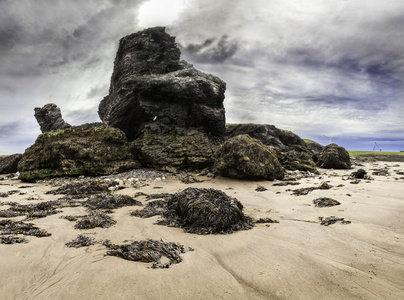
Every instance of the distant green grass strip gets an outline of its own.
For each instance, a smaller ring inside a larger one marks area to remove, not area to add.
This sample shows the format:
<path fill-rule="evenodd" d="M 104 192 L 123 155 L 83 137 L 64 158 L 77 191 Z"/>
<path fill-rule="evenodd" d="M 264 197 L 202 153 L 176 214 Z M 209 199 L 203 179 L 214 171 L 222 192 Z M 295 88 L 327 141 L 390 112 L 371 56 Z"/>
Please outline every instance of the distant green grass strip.
<path fill-rule="evenodd" d="M 371 155 L 384 156 L 397 155 L 404 156 L 404 152 L 387 152 L 369 151 L 356 151 L 348 150 L 350 156 L 367 156 Z"/>
<path fill-rule="evenodd" d="M 0 153 L 0 157 L 1 157 L 10 156 L 8 155 L 1 155 Z"/>

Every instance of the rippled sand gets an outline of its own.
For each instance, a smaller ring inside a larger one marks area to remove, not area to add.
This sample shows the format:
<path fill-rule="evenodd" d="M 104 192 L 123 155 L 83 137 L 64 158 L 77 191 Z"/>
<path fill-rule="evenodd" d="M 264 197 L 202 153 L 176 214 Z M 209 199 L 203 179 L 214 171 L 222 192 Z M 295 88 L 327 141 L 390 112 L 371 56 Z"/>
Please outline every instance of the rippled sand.
<path fill-rule="evenodd" d="M 201 183 L 185 184 L 172 177 L 162 181 L 150 181 L 149 185 L 139 189 L 128 188 L 114 192 L 132 196 L 140 191 L 147 194 L 180 191 L 188 187 L 202 187 L 219 189 L 243 202 L 245 213 L 255 218 L 270 218 L 280 221 L 276 224 L 259 224 L 251 230 L 238 232 L 228 235 L 196 235 L 185 233 L 182 229 L 155 225 L 156 217 L 145 219 L 130 216 L 130 212 L 140 207 L 120 207 L 111 215 L 118 223 L 107 229 L 78 230 L 73 228 L 74 223 L 58 218 L 62 215 L 86 215 L 85 207 L 64 207 L 62 213 L 30 221 L 40 228 L 52 233 L 50 237 L 27 237 L 29 244 L 0 245 L 0 299 L 357 299 L 404 299 L 404 175 L 397 174 L 397 170 L 404 171 L 404 163 L 388 162 L 364 163 L 363 168 L 370 173 L 372 168 L 388 167 L 391 176 L 373 176 L 375 180 L 370 181 L 362 180 L 357 184 L 351 184 L 346 178 L 353 170 L 320 170 L 322 178 L 302 178 L 299 186 L 272 186 L 278 182 L 260 181 L 241 181 L 218 177 L 214 178 L 200 177 Z M 167 269 L 151 269 L 149 263 L 127 261 L 116 257 L 105 256 L 106 248 L 100 244 L 82 248 L 69 248 L 64 245 L 81 233 L 99 240 L 110 239 L 112 243 L 120 244 L 149 238 L 179 243 L 196 249 L 183 255 L 184 261 Z M 22 196 L 17 193 L 6 198 L 0 198 L 0 202 L 13 201 L 25 204 L 58 199 L 60 195 L 49 195 L 44 192 L 55 189 L 46 183 L 38 183 L 21 190 L 28 193 Z M 305 196 L 293 196 L 287 189 L 317 186 L 325 180 L 334 187 L 328 190 L 315 190 Z M 337 224 L 321 227 L 318 217 L 335 216 L 353 222 L 347 225 Z M 329 197 L 339 201 L 341 205 L 323 208 L 314 207 L 312 201 L 319 197 Z M 0 180 L 0 193 L 16 189 L 24 184 L 17 180 Z M 259 185 L 269 189 L 262 192 L 254 191 Z M 26 200 L 31 196 L 36 196 L 41 200 Z M 17 217 L 13 220 L 21 220 L 25 217 Z"/>

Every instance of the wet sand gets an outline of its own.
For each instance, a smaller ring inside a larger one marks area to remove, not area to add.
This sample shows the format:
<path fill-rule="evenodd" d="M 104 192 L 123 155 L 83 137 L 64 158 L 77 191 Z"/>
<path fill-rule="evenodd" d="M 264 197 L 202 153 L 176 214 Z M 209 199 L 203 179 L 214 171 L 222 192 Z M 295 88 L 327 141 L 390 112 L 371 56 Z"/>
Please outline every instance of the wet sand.
<path fill-rule="evenodd" d="M 83 206 L 63 208 L 61 213 L 44 218 L 27 221 L 51 233 L 50 237 L 27 237 L 29 243 L 8 245 L 0 244 L 0 299 L 404 299 L 404 175 L 398 175 L 397 171 L 404 172 L 404 162 L 365 162 L 363 168 L 370 174 L 374 168 L 388 168 L 390 176 L 372 176 L 374 180 L 362 180 L 357 184 L 351 184 L 348 175 L 360 167 L 349 170 L 319 170 L 321 174 L 310 178 L 301 178 L 298 186 L 273 186 L 280 181 L 242 181 L 219 177 L 213 178 L 197 177 L 205 182 L 186 184 L 171 176 L 162 181 L 150 181 L 148 186 L 137 189 L 131 187 L 113 192 L 132 196 L 139 191 L 147 194 L 160 193 L 175 193 L 189 187 L 217 188 L 238 199 L 244 206 L 244 212 L 255 219 L 268 217 L 280 222 L 271 224 L 257 224 L 253 229 L 226 235 L 198 235 L 186 233 L 180 228 L 167 227 L 152 224 L 160 217 L 145 219 L 129 216 L 131 212 L 141 207 L 135 206 L 116 209 L 110 216 L 118 222 L 113 227 L 84 230 L 74 229 L 74 223 L 58 217 L 62 215 L 84 215 L 88 212 Z M 100 240 L 108 239 L 116 245 L 150 238 L 178 243 L 195 249 L 183 255 L 183 262 L 174 265 L 169 269 L 150 269 L 151 263 L 134 262 L 106 255 L 107 248 L 100 244 L 79 248 L 68 248 L 64 244 L 76 238 L 79 233 Z M 13 201 L 23 204 L 54 200 L 62 196 L 44 193 L 55 188 L 46 183 L 25 184 L 18 180 L 0 180 L 0 193 L 18 189 L 26 195 L 13 194 L 6 198 L 0 198 L 0 202 Z M 325 181 L 334 186 L 328 190 L 314 190 L 307 195 L 295 196 L 285 190 L 317 186 Z M 339 201 L 341 205 L 323 208 L 315 207 L 312 201 L 319 197 L 329 197 Z M 319 225 L 319 217 L 335 216 L 352 222 L 350 224 Z M 262 192 L 254 191 L 259 185 L 269 189 Z M 38 195 L 40 200 L 26 200 L 31 196 Z M 20 185 L 29 185 L 31 188 L 19 189 Z M 16 217 L 11 220 L 23 220 L 25 217 Z M 139 197 L 143 204 L 148 203 L 144 198 Z"/>

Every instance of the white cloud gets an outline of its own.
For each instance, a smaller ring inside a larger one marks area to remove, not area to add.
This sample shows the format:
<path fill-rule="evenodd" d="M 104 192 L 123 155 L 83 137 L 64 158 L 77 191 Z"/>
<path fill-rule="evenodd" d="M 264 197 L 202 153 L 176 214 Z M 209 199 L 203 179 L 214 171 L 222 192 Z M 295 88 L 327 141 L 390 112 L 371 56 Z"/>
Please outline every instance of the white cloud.
<path fill-rule="evenodd" d="M 187 0 L 150 0 L 142 5 L 139 10 L 138 23 L 140 27 L 145 28 L 159 26 L 166 26 L 172 24 L 177 18 L 180 13 L 185 7 Z"/>

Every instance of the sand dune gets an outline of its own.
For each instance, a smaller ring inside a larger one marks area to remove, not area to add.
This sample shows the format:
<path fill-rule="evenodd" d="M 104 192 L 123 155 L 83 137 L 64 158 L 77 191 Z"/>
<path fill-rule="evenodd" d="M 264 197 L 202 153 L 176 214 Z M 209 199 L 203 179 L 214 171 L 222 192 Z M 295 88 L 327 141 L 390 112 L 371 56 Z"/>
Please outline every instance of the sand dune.
<path fill-rule="evenodd" d="M 189 187 L 211 187 L 219 189 L 241 201 L 244 206 L 244 212 L 254 218 L 268 217 L 280 221 L 272 224 L 259 224 L 253 229 L 226 235 L 197 235 L 186 233 L 180 228 L 165 227 L 153 224 L 159 217 L 144 219 L 130 216 L 130 212 L 140 207 L 125 207 L 117 209 L 111 216 L 117 221 L 117 225 L 104 229 L 78 230 L 73 228 L 74 223 L 58 218 L 62 215 L 85 215 L 87 210 L 83 207 L 73 207 L 63 208 L 63 213 L 29 221 L 51 233 L 50 237 L 28 237 L 29 243 L 9 245 L 0 244 L 0 299 L 360 299 L 404 299 L 404 179 L 393 170 L 404 170 L 404 163 L 379 162 L 366 164 L 363 168 L 369 172 L 373 168 L 388 166 L 391 176 L 373 176 L 375 180 L 352 184 L 345 178 L 354 170 L 320 170 L 321 174 L 311 178 L 301 178 L 299 186 L 272 186 L 277 182 L 261 181 L 241 181 L 218 177 L 214 178 L 200 177 L 205 182 L 185 184 L 174 178 L 153 182 L 140 189 L 128 188 L 115 192 L 133 196 L 137 192 L 141 191 L 147 194 L 167 192 L 174 193 Z M 81 248 L 69 248 L 64 245 L 81 233 L 99 240 L 110 239 L 112 243 L 120 244 L 148 238 L 180 243 L 195 249 L 183 255 L 184 261 L 167 269 L 151 269 L 148 263 L 134 262 L 106 255 L 106 248 L 99 244 Z M 60 196 L 44 194 L 54 188 L 45 183 L 36 183 L 25 189 L 26 195 L 13 194 L 6 198 L 0 198 L 0 202 L 14 201 L 25 204 L 56 199 Z M 325 181 L 335 186 L 329 190 L 315 190 L 305 196 L 293 196 L 288 189 L 316 186 Z M 329 197 L 340 201 L 341 205 L 323 208 L 315 207 L 311 201 L 319 197 Z M 322 226 L 318 223 L 320 217 L 336 216 L 353 222 L 347 225 L 337 224 Z M 2 180 L 0 184 L 0 193 L 16 189 L 23 184 L 17 180 Z M 42 200 L 25 200 L 31 195 L 38 195 Z M 258 185 L 266 187 L 267 191 L 255 192 Z M 17 217 L 13 220 L 21 220 L 25 217 Z"/>

